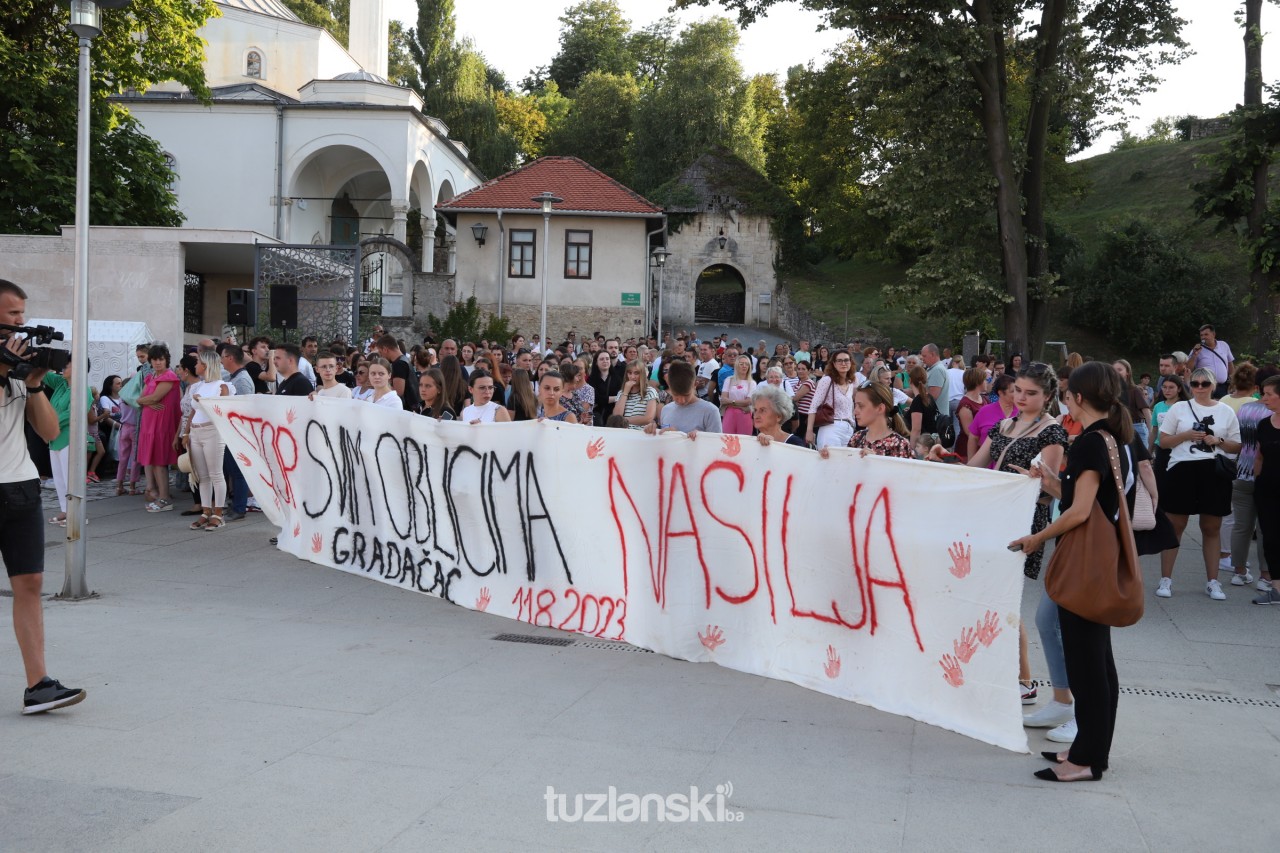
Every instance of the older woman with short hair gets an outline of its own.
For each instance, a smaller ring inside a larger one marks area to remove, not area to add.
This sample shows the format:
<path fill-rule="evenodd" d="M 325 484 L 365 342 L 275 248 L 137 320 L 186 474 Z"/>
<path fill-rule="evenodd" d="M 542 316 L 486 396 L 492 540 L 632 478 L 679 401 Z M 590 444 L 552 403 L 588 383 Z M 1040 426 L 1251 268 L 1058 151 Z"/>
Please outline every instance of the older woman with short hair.
<path fill-rule="evenodd" d="M 783 429 L 783 424 L 791 420 L 795 410 L 791 397 L 779 386 L 767 382 L 755 387 L 751 395 L 752 419 L 759 443 L 766 446 L 775 441 L 799 447 L 807 448 L 807 444 L 802 438 Z"/>

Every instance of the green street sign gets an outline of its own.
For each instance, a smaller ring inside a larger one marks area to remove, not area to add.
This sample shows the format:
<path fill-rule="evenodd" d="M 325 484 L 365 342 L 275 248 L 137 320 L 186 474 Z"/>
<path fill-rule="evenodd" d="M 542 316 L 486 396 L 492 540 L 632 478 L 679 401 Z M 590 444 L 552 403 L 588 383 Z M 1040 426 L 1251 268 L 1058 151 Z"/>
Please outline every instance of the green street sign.
<path fill-rule="evenodd" d="M 629 293 L 625 292 L 621 294 L 621 307 L 641 307 L 641 293 Z"/>

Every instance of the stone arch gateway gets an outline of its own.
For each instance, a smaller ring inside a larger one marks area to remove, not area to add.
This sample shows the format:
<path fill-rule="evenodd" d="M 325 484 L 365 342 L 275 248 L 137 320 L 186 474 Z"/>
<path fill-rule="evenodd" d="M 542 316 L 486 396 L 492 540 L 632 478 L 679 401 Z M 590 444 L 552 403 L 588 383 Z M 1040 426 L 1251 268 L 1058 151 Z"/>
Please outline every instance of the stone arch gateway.
<path fill-rule="evenodd" d="M 695 285 L 694 319 L 696 323 L 716 325 L 725 324 L 742 325 L 746 323 L 746 280 L 742 272 L 732 265 L 725 263 L 716 263 L 706 267 L 698 274 Z"/>

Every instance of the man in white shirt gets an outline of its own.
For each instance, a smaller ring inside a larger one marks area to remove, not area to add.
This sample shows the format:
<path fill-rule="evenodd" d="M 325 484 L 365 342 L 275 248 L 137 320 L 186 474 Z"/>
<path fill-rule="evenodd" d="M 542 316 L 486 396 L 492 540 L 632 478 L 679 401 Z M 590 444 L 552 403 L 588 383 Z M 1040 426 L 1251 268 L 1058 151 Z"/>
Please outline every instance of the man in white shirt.
<path fill-rule="evenodd" d="M 699 345 L 699 361 L 696 374 L 697 378 L 695 384 L 697 395 L 700 399 L 708 399 L 715 389 L 715 383 L 716 375 L 720 368 L 720 363 L 716 360 L 714 349 L 710 342 L 704 342 Z"/>

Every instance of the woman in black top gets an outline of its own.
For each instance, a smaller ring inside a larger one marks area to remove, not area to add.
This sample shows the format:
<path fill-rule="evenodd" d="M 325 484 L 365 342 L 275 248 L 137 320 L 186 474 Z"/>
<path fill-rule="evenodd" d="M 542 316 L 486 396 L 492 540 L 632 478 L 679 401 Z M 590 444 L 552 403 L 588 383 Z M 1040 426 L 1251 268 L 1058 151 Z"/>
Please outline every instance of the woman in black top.
<path fill-rule="evenodd" d="M 612 359 L 607 351 L 601 350 L 594 356 L 592 367 L 589 373 L 587 382 L 593 389 L 595 400 L 593 411 L 593 425 L 602 427 L 612 409 L 608 402 L 609 393 L 608 388 L 612 363 Z M 664 353 L 663 362 L 664 366 L 668 365 L 671 358 L 670 353 Z"/>
<path fill-rule="evenodd" d="M 1263 381 L 1261 402 L 1272 412 L 1271 416 L 1260 420 L 1257 425 L 1257 449 L 1255 459 L 1254 500 L 1262 537 L 1262 547 L 1267 565 L 1274 579 L 1280 568 L 1280 376 L 1273 376 Z M 1254 603 L 1280 605 L 1280 592 L 1273 586 L 1254 599 Z"/>
<path fill-rule="evenodd" d="M 1045 491 L 1060 497 L 1061 516 L 1044 530 L 1014 541 L 1009 547 L 1031 554 L 1049 540 L 1085 523 L 1096 500 L 1108 519 L 1118 523 L 1119 501 L 1104 433 L 1109 433 L 1118 445 L 1122 483 L 1130 477 L 1129 455 L 1121 449 L 1133 439 L 1133 430 L 1121 380 L 1114 368 L 1101 362 L 1088 362 L 1071 373 L 1065 398 L 1071 417 L 1085 428 L 1068 449 L 1066 467 L 1061 479 L 1037 466 L 1030 474 L 1041 479 Z M 1042 754 L 1058 766 L 1035 772 L 1037 778 L 1059 782 L 1098 780 L 1107 768 L 1118 704 L 1118 682 L 1108 626 L 1090 621 L 1059 605 L 1059 618 L 1068 677 L 1074 698 L 1078 733 L 1068 752 Z"/>

